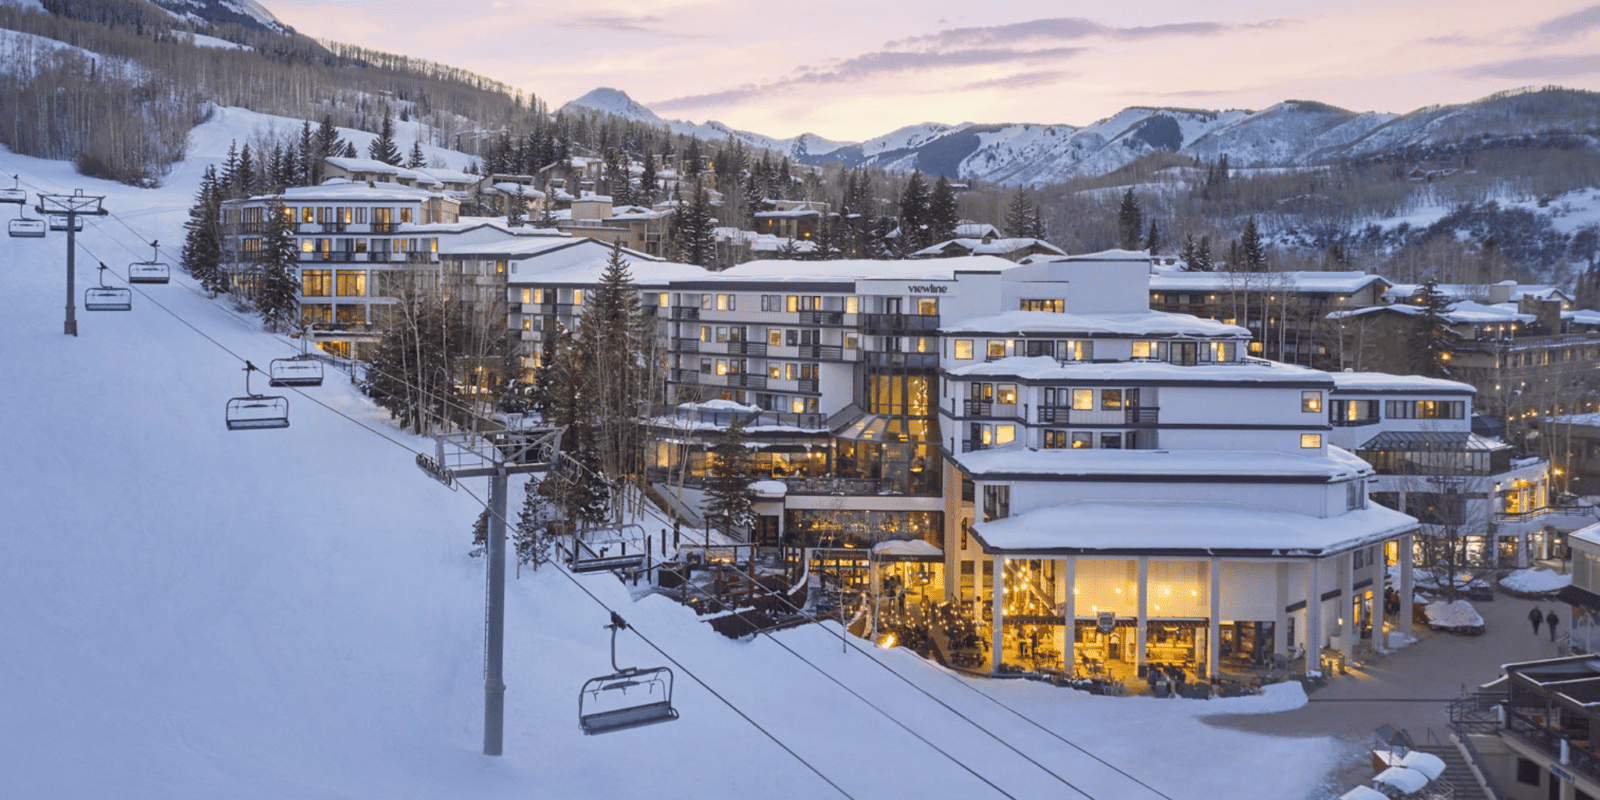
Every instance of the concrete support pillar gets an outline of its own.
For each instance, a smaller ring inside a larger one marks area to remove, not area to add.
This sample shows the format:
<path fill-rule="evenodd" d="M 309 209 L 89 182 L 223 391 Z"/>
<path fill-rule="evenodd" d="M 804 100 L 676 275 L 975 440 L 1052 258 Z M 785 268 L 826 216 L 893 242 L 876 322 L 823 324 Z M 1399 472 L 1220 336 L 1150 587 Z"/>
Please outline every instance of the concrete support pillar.
<path fill-rule="evenodd" d="M 1320 671 L 1321 652 L 1324 642 L 1322 621 L 1323 617 L 1320 578 L 1320 560 L 1312 559 L 1307 562 L 1306 583 L 1307 635 L 1307 671 Z"/>
<path fill-rule="evenodd" d="M 1354 560 L 1353 551 L 1336 557 L 1340 578 L 1340 611 L 1339 616 L 1346 619 L 1346 623 L 1342 626 L 1343 640 L 1343 652 L 1346 664 L 1353 663 L 1355 643 L 1359 640 L 1358 620 L 1355 614 L 1354 605 L 1356 600 L 1354 590 Z"/>
<path fill-rule="evenodd" d="M 1137 606 L 1136 631 L 1134 647 L 1136 665 L 1144 665 L 1146 660 L 1147 619 L 1148 609 L 1148 568 L 1149 564 L 1147 556 L 1140 556 L 1138 560 L 1137 585 Z"/>
<path fill-rule="evenodd" d="M 1398 590 L 1400 595 L 1402 608 L 1400 614 L 1400 630 L 1405 637 L 1409 638 L 1413 636 L 1412 604 L 1414 560 L 1414 547 L 1413 534 L 1405 534 L 1399 538 L 1398 547 L 1399 585 Z"/>
<path fill-rule="evenodd" d="M 1209 616 L 1207 646 L 1207 659 L 1209 671 L 1209 679 L 1214 682 L 1220 677 L 1220 647 L 1221 583 L 1221 559 L 1213 556 L 1209 563 Z"/>
<path fill-rule="evenodd" d="M 999 555 L 993 555 L 993 573 L 991 585 L 991 621 L 992 619 L 990 673 L 998 674 L 1001 661 L 1003 642 L 1004 582 L 1004 558 Z"/>
<path fill-rule="evenodd" d="M 1275 567 L 1275 597 L 1274 642 L 1273 653 L 1287 655 L 1289 647 L 1293 644 L 1288 637 L 1289 633 L 1288 628 L 1290 616 L 1287 610 L 1289 590 L 1289 564 L 1280 562 Z"/>
<path fill-rule="evenodd" d="M 1075 588 L 1076 556 L 1069 556 L 1062 561 L 1062 587 L 1058 592 L 1059 604 L 1065 627 L 1064 640 L 1062 644 L 1063 664 L 1067 674 L 1072 676 L 1076 667 L 1076 652 L 1075 641 L 1076 619 Z"/>

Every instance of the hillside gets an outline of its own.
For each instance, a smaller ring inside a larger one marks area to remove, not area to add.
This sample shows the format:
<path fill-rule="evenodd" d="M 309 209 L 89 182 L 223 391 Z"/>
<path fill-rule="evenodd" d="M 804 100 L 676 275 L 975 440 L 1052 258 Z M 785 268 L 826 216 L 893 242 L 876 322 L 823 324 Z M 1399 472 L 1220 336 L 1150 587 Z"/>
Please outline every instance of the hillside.
<path fill-rule="evenodd" d="M 290 391 L 292 428 L 228 433 L 221 422 L 224 402 L 244 391 L 241 358 L 260 364 L 299 349 L 176 275 L 171 285 L 139 287 L 130 313 L 78 313 L 81 337 L 62 335 L 64 238 L 0 239 L 0 336 L 7 348 L 0 404 L 17 457 L 0 486 L 0 600 L 8 622 L 0 662 L 0 797 L 238 798 L 789 797 L 990 796 L 998 788 L 1017 798 L 1070 797 L 1065 781 L 1096 797 L 1154 797 L 1112 766 L 1183 800 L 1230 796 L 1244 774 L 1263 796 L 1305 796 L 1343 755 L 1326 739 L 1276 739 L 1211 728 L 1197 714 L 1266 712 L 1306 701 L 1294 684 L 1266 696 L 1199 703 L 1095 697 L 1038 683 L 958 679 L 906 652 L 854 645 L 842 654 L 836 625 L 810 625 L 771 639 L 730 642 L 685 610 L 653 596 L 637 600 L 611 576 L 571 578 L 549 567 L 511 582 L 507 612 L 505 757 L 481 757 L 483 591 L 481 562 L 465 557 L 481 484 L 450 493 L 413 468 L 412 455 L 430 443 L 401 433 L 336 373 L 322 388 Z M 76 267 L 80 294 L 103 259 L 119 274 L 158 238 L 169 261 L 199 173 L 257 130 L 299 122 L 222 108 L 196 132 L 165 189 L 140 189 L 76 176 L 69 164 L 0 153 L 0 172 L 20 175 L 24 189 L 104 195 L 112 216 L 86 223 Z M 664 653 L 627 634 L 619 640 L 621 663 L 674 665 L 680 721 L 603 737 L 583 737 L 575 721 L 577 693 L 584 679 L 610 671 L 605 604 L 618 610 Z"/>

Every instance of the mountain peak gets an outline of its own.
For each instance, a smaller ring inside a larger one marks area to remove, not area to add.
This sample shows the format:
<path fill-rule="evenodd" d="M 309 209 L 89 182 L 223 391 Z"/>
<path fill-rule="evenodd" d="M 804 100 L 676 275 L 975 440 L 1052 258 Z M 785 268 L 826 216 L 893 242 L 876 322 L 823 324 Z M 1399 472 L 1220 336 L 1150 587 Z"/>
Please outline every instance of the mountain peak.
<path fill-rule="evenodd" d="M 563 106 L 563 110 L 570 109 L 578 109 L 615 115 L 631 120 L 658 123 L 663 122 L 658 116 L 632 99 L 624 92 L 615 88 L 601 87 L 593 90 Z"/>

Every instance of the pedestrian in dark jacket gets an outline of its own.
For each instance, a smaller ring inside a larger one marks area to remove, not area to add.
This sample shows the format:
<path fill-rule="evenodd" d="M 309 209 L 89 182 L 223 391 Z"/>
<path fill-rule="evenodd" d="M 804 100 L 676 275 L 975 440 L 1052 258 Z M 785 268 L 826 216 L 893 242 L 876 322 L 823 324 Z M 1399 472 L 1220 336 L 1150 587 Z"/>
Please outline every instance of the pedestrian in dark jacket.
<path fill-rule="evenodd" d="M 1528 618 L 1532 625 L 1533 631 L 1536 636 L 1539 632 L 1541 624 L 1543 620 L 1543 613 L 1539 607 L 1535 606 L 1529 613 Z"/>
<path fill-rule="evenodd" d="M 1544 619 L 1548 627 L 1551 641 L 1556 641 L 1557 629 L 1559 622 L 1559 618 L 1553 608 L 1548 613 Z"/>

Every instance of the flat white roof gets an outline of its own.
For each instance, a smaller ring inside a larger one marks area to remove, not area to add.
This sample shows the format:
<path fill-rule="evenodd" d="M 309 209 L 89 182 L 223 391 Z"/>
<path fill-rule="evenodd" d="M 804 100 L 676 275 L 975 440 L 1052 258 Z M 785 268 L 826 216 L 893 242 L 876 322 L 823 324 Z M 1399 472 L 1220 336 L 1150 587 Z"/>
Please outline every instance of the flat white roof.
<path fill-rule="evenodd" d="M 970 318 L 951 323 L 942 329 L 947 333 L 1018 333 L 1064 335 L 1074 333 L 1122 335 L 1221 337 L 1249 337 L 1249 331 L 1242 327 L 1184 314 L 1157 311 L 1093 314 L 1017 310 L 994 315 Z"/>
<path fill-rule="evenodd" d="M 976 524 L 972 527 L 987 549 L 1011 552 L 1062 550 L 1149 550 L 1182 552 L 1231 550 L 1254 550 L 1287 556 L 1312 555 L 1354 547 L 1416 528 L 1418 522 L 1408 515 L 1377 505 L 1326 518 L 1282 511 L 1218 504 L 1203 504 L 1147 499 L 1123 502 L 1101 501 L 1073 503 L 1037 509 L 1017 516 Z"/>
<path fill-rule="evenodd" d="M 1299 271 L 1258 273 L 1238 272 L 1201 272 L 1163 271 L 1150 275 L 1150 287 L 1151 291 L 1227 291 L 1248 289 L 1255 291 L 1270 287 L 1296 291 L 1344 292 L 1353 293 L 1373 283 L 1388 283 L 1382 277 L 1358 271 L 1330 272 Z"/>
<path fill-rule="evenodd" d="M 264 194 L 251 197 L 250 201 L 265 201 L 279 195 L 286 203 L 300 202 L 308 200 L 325 200 L 371 202 L 419 202 L 440 196 L 422 189 L 391 183 L 379 183 L 370 186 L 366 183 L 335 179 L 316 186 L 286 188 L 281 195 Z"/>
<path fill-rule="evenodd" d="M 1401 391 L 1423 393 L 1439 392 L 1458 393 L 1474 393 L 1475 389 L 1469 384 L 1442 379 L 1413 375 L 1396 375 L 1374 372 L 1329 372 L 1340 392 L 1392 392 Z"/>
<path fill-rule="evenodd" d="M 1329 446 L 1326 455 L 1303 455 L 1272 451 L 1057 449 L 1035 450 L 1015 445 L 950 455 L 951 459 L 975 477 L 1002 475 L 1039 478 L 1113 476 L 1136 482 L 1140 478 L 1156 478 L 1166 476 L 1230 478 L 1274 477 L 1279 478 L 1323 479 L 1329 482 L 1354 479 L 1372 472 L 1372 468 L 1364 461 L 1340 448 Z"/>
<path fill-rule="evenodd" d="M 708 276 L 721 280 L 793 281 L 798 283 L 873 280 L 954 280 L 956 272 L 1001 272 L 1019 266 L 996 256 L 969 256 L 946 259 L 900 260 L 853 259 L 803 262 L 784 260 L 758 260 L 734 266 Z"/>
<path fill-rule="evenodd" d="M 1243 362 L 1226 362 L 1184 366 L 1155 361 L 1093 362 L 1060 362 L 1049 356 L 1019 356 L 975 363 L 950 369 L 949 373 L 956 378 L 996 375 L 1012 375 L 1037 380 L 1142 381 L 1171 383 L 1208 382 L 1327 384 L 1329 373 L 1304 367 L 1255 359 Z"/>

